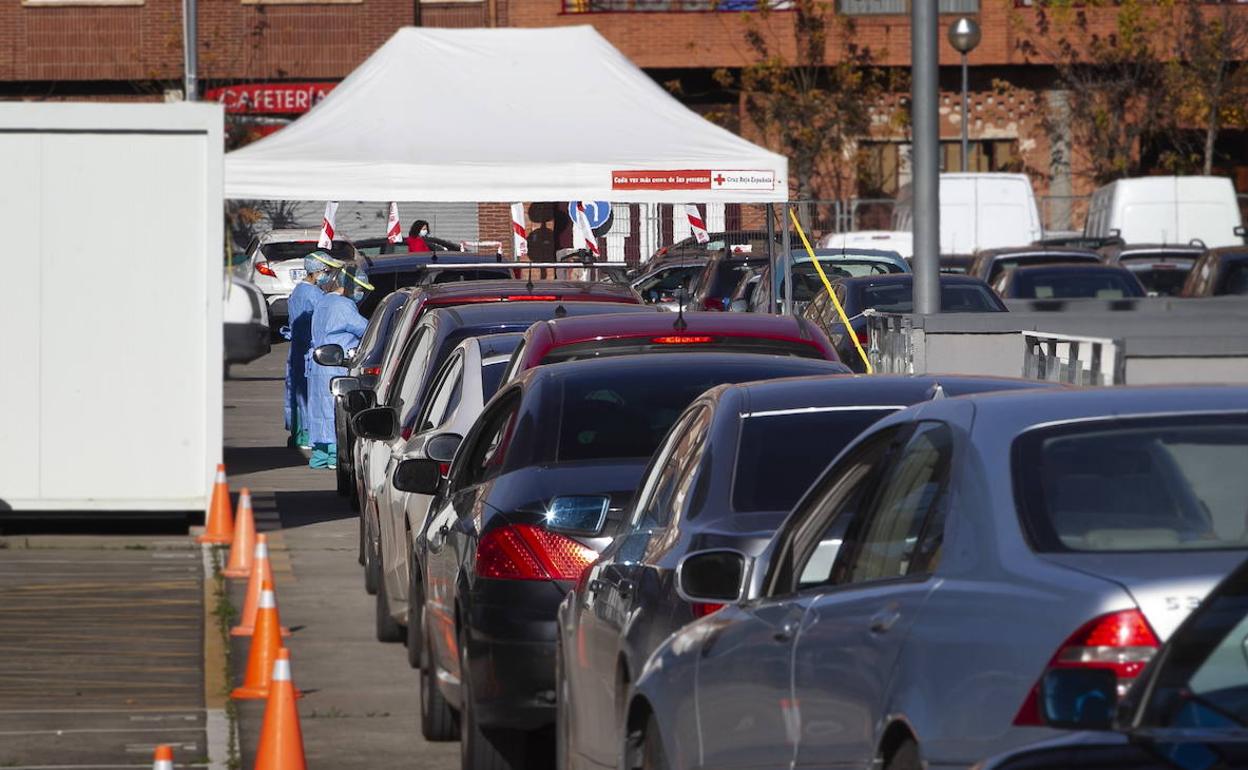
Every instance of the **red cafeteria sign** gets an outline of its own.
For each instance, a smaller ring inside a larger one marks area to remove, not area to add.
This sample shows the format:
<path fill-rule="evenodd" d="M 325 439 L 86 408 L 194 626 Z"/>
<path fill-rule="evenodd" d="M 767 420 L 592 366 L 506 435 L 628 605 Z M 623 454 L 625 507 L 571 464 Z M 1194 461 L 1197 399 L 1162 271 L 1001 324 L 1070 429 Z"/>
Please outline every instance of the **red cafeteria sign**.
<path fill-rule="evenodd" d="M 306 82 L 302 83 L 254 83 L 210 89 L 205 94 L 205 99 L 220 102 L 224 105 L 227 113 L 260 115 L 271 114 L 300 114 L 306 112 L 325 97 L 337 84 L 330 82 Z"/>
<path fill-rule="evenodd" d="M 694 190 L 698 189 L 767 191 L 775 189 L 776 173 L 771 170 L 618 170 L 612 172 L 612 190 Z"/>

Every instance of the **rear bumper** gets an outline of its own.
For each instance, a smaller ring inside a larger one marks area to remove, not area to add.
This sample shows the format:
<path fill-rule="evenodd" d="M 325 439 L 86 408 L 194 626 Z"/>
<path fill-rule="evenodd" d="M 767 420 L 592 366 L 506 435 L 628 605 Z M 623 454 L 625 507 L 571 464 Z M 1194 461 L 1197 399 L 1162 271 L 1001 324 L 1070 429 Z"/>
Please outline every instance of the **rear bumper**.
<path fill-rule="evenodd" d="M 224 359 L 226 363 L 246 364 L 269 353 L 271 348 L 269 327 L 257 323 L 237 324 L 223 324 L 224 346 Z"/>
<path fill-rule="evenodd" d="M 524 730 L 534 730 L 553 724 L 555 719 L 555 686 L 556 612 L 562 596 L 571 588 L 571 584 L 545 582 L 480 580 L 467 614 L 468 656 L 475 693 L 474 712 L 481 725 Z"/>

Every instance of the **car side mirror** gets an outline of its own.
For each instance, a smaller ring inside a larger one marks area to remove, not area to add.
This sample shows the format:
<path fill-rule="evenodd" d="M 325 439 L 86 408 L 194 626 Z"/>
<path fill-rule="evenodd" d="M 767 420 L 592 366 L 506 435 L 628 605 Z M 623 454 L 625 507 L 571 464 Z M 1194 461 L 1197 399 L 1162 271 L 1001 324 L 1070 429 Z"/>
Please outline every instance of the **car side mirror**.
<path fill-rule="evenodd" d="M 343 366 L 346 360 L 346 353 L 340 345 L 331 343 L 319 346 L 313 350 L 313 358 L 316 363 L 323 366 Z"/>
<path fill-rule="evenodd" d="M 1235 226 L 1233 234 L 1248 241 L 1248 227 L 1243 225 Z"/>
<path fill-rule="evenodd" d="M 716 549 L 689 553 L 679 561 L 676 570 L 676 581 L 677 593 L 683 600 L 693 603 L 736 603 L 745 596 L 750 558 L 738 551 L 729 549 Z"/>
<path fill-rule="evenodd" d="M 595 536 L 601 533 L 606 522 L 611 498 L 604 496 L 578 495 L 557 497 L 549 504 L 545 517 L 545 526 L 549 530 L 566 534 L 589 536 Z"/>
<path fill-rule="evenodd" d="M 397 412 L 393 407 L 374 407 L 363 410 L 354 416 L 352 426 L 357 436 L 370 440 L 389 441 L 394 439 L 399 433 L 399 422 Z"/>
<path fill-rule="evenodd" d="M 360 388 L 345 393 L 344 406 L 347 413 L 354 414 L 376 406 L 376 393 L 370 389 Z"/>
<path fill-rule="evenodd" d="M 337 397 L 345 396 L 348 393 L 360 389 L 360 382 L 358 378 L 346 376 L 339 376 L 331 379 L 330 384 L 330 389 L 332 394 Z"/>
<path fill-rule="evenodd" d="M 453 433 L 440 433 L 429 438 L 424 447 L 425 456 L 429 459 L 442 463 L 448 463 L 453 460 L 456 452 L 463 439 L 461 435 Z"/>
<path fill-rule="evenodd" d="M 1089 730 L 1111 730 L 1117 703 L 1117 692 L 1118 682 L 1116 673 L 1110 669 L 1092 668 L 1057 668 L 1047 672 L 1042 679 L 1040 689 L 1040 710 L 1047 725 L 1060 729 Z"/>
<path fill-rule="evenodd" d="M 400 491 L 433 496 L 437 494 L 442 481 L 441 471 L 440 467 L 442 463 L 433 459 L 408 459 L 401 462 L 396 466 L 392 481 L 393 486 Z"/>

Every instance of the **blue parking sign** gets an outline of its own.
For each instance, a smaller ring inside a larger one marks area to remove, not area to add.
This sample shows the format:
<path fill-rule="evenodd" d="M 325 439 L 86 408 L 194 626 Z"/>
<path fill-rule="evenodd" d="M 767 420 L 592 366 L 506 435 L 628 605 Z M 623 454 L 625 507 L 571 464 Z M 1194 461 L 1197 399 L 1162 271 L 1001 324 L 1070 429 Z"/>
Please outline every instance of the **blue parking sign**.
<path fill-rule="evenodd" d="M 610 201 L 584 201 L 583 203 L 589 224 L 595 235 L 602 236 L 609 230 L 613 220 L 612 208 Z M 574 222 L 576 221 L 578 201 L 570 201 L 568 205 L 568 216 Z"/>

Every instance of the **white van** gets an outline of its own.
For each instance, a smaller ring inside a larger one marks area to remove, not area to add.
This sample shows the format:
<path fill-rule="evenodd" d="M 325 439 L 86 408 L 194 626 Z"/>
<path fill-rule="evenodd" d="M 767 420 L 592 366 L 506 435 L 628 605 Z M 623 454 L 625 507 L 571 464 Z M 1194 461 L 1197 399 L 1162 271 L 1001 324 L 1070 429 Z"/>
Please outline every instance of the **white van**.
<path fill-rule="evenodd" d="M 867 249 L 893 251 L 909 261 L 913 256 L 913 237 L 910 231 L 892 231 L 871 230 L 840 233 L 829 233 L 818 241 L 818 247 L 824 249 Z"/>
<path fill-rule="evenodd" d="M 1085 227 L 1085 236 L 1100 238 L 1119 236 L 1127 243 L 1187 244 L 1197 239 L 1209 248 L 1244 244 L 1241 217 L 1233 184 L 1229 178 L 1196 176 L 1158 176 L 1117 180 L 1098 188 L 1093 194 Z"/>
<path fill-rule="evenodd" d="M 1042 225 L 1031 182 L 1026 175 L 1001 173 L 945 173 L 940 175 L 939 187 L 940 205 L 940 250 L 942 254 L 971 254 L 984 249 L 1029 245 L 1043 237 Z M 913 231 L 912 188 L 907 184 L 900 191 L 893 215 L 893 230 Z"/>

